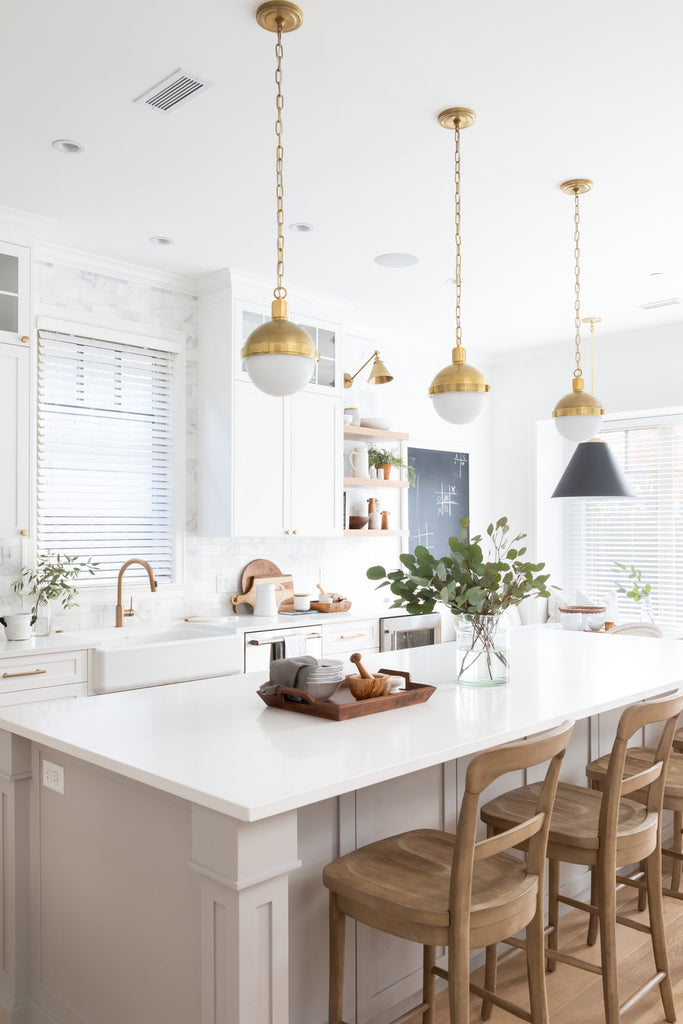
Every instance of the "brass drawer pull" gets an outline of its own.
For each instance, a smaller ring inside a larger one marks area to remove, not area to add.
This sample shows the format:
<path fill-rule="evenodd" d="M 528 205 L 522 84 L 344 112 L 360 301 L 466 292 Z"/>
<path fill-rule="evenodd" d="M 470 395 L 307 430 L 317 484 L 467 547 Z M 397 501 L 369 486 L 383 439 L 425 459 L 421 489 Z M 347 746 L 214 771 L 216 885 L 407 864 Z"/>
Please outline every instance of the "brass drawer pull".
<path fill-rule="evenodd" d="M 12 673 L 10 672 L 3 672 L 2 678 L 13 678 L 23 676 L 29 676 L 41 674 L 45 674 L 47 670 L 45 669 L 37 668 L 31 671 L 17 672 Z"/>
<path fill-rule="evenodd" d="M 366 634 L 362 632 L 358 632 L 360 633 L 353 634 L 343 635 L 345 634 L 340 635 L 340 639 L 344 639 L 359 638 L 365 636 Z"/>

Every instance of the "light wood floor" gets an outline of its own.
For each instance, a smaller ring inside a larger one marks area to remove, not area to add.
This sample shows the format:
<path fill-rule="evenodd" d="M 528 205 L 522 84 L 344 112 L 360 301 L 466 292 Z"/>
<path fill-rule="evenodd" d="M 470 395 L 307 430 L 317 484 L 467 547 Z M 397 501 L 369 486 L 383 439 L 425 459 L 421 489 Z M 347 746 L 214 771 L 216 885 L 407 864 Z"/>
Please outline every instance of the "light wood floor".
<path fill-rule="evenodd" d="M 559 963 L 554 972 L 546 975 L 551 1024 L 604 1024 L 602 984 L 599 976 Z M 619 976 L 620 998 L 622 1004 L 654 971 L 649 936 L 617 925 L 620 971 Z M 679 1021 L 683 1021 L 683 901 L 664 897 L 664 906 L 671 974 Z M 587 916 L 577 911 L 571 911 L 561 918 L 561 945 L 568 953 L 597 962 L 599 946 L 587 947 L 585 943 Z M 528 998 L 523 953 L 518 953 L 499 967 L 498 990 L 511 1000 L 528 1008 Z M 626 1024 L 660 1024 L 665 1020 L 657 988 L 646 995 L 624 1018 Z M 647 922 L 646 911 L 641 916 L 635 908 L 635 896 L 625 889 L 621 901 L 620 912 Z M 449 1024 L 445 993 L 440 993 L 436 1024 Z M 509 1024 L 517 1019 L 494 1007 L 491 1024 Z M 471 1024 L 480 1020 L 481 1000 L 471 998 Z M 483 970 L 475 972 L 474 979 L 483 984 Z"/>

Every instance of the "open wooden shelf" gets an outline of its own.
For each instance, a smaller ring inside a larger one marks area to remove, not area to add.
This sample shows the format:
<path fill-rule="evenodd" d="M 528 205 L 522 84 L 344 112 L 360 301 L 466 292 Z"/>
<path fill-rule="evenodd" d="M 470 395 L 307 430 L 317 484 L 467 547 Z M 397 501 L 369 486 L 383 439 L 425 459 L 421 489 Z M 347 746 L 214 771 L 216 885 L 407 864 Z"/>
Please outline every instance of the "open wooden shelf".
<path fill-rule="evenodd" d="M 384 530 L 372 530 L 365 528 L 360 529 L 346 529 L 342 532 L 344 536 L 363 537 L 406 537 L 410 534 L 408 530 L 394 530 L 390 529 Z"/>
<path fill-rule="evenodd" d="M 409 484 L 408 480 L 388 479 L 390 480 L 353 477 L 344 477 L 344 487 L 355 487 L 372 488 L 376 487 L 385 488 L 407 488 Z"/>
<path fill-rule="evenodd" d="M 352 425 L 344 425 L 344 438 L 349 440 L 360 439 L 380 439 L 401 441 L 410 439 L 408 433 L 382 430 Z"/>

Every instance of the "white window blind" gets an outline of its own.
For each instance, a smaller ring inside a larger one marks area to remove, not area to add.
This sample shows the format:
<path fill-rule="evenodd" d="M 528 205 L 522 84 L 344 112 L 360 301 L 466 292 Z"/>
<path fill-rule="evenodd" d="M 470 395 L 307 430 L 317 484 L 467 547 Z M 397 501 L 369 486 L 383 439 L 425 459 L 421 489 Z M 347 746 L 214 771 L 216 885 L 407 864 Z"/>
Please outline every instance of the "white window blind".
<path fill-rule="evenodd" d="M 166 351 L 41 330 L 38 334 L 37 553 L 59 552 L 93 558 L 101 566 L 96 576 L 82 576 L 78 587 L 115 581 L 121 565 L 129 558 L 143 558 L 150 562 L 159 581 L 171 581 L 173 570 L 173 354 Z M 131 565 L 130 576 L 148 579 L 143 568 Z"/>
<path fill-rule="evenodd" d="M 633 500 L 591 501 L 572 500 L 567 502 L 568 586 L 579 588 L 592 598 L 598 598 L 620 584 L 613 570 L 615 561 L 641 569 L 644 582 L 652 584 L 652 612 L 658 625 L 668 631 L 683 632 L 683 417 L 667 417 L 660 420 L 637 421 L 606 426 L 599 435 L 608 443 L 636 496 Z M 619 616 L 626 620 L 645 616 L 644 607 L 623 595 L 618 595 Z"/>

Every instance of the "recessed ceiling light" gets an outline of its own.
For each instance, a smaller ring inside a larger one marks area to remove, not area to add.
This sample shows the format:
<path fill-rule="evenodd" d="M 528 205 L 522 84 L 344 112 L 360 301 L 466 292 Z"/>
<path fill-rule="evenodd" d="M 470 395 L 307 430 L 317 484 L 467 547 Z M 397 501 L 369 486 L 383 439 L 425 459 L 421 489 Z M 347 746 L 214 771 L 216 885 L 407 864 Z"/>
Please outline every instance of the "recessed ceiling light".
<path fill-rule="evenodd" d="M 314 229 L 313 225 L 309 223 L 303 222 L 295 222 L 289 225 L 290 229 L 291 230 L 298 233 L 307 233 L 313 231 Z"/>
<path fill-rule="evenodd" d="M 393 269 L 397 269 L 412 266 L 420 262 L 418 257 L 408 253 L 386 253 L 380 255 L 375 258 L 374 262 L 380 266 Z"/>
<path fill-rule="evenodd" d="M 663 276 L 663 272 L 659 271 L 661 272 L 653 272 L 649 274 L 649 277 L 653 278 L 654 277 L 661 277 Z"/>
<path fill-rule="evenodd" d="M 149 243 L 159 246 L 168 246 L 173 244 L 174 240 L 167 236 L 153 236 L 149 238 Z"/>
<path fill-rule="evenodd" d="M 56 139 L 51 144 L 52 148 L 60 152 L 71 154 L 82 153 L 86 149 L 83 145 L 73 140 L 65 139 Z"/>

